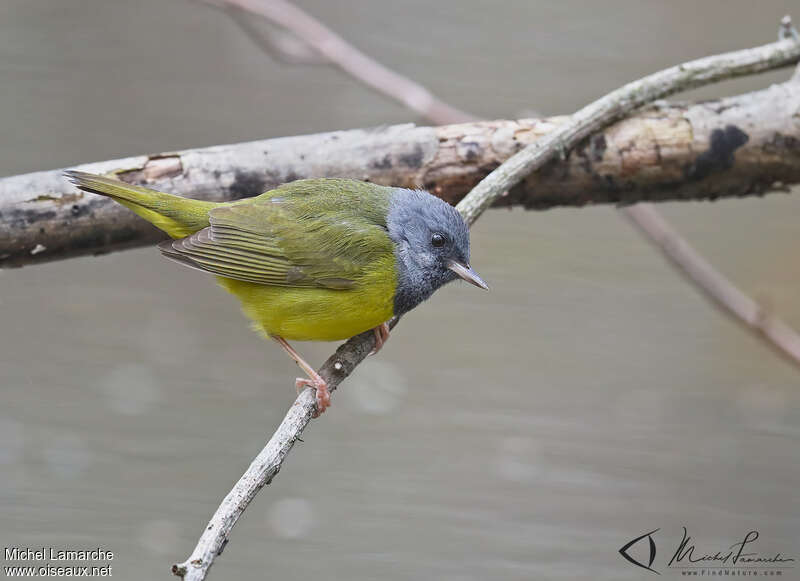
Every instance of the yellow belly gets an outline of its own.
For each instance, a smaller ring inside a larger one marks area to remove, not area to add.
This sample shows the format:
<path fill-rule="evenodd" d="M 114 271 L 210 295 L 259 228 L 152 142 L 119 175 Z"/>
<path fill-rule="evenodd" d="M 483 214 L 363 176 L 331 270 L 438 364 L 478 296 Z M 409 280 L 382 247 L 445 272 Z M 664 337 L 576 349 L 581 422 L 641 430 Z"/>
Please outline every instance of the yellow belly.
<path fill-rule="evenodd" d="M 277 335 L 288 340 L 311 341 L 334 341 L 346 339 L 379 325 L 392 317 L 396 284 L 396 277 L 393 267 L 389 277 L 385 269 L 381 269 L 383 276 L 368 276 L 361 280 L 356 288 L 348 290 L 267 286 L 217 276 L 220 285 L 240 299 L 243 311 L 253 322 L 256 329 L 267 335 Z"/>

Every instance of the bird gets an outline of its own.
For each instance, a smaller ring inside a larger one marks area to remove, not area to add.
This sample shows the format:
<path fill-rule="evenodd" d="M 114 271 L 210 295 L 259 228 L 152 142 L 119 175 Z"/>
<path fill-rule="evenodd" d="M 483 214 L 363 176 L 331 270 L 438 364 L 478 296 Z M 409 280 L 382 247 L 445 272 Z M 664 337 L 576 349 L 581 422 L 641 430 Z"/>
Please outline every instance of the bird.
<path fill-rule="evenodd" d="M 308 376 L 296 380 L 297 391 L 308 385 L 316 390 L 316 417 L 331 404 L 327 383 L 288 341 L 339 341 L 372 329 L 375 334 L 375 354 L 389 337 L 389 319 L 401 316 L 429 298 L 440 287 L 459 278 L 488 291 L 489 287 L 469 264 L 470 244 L 468 227 L 455 207 L 424 190 L 385 186 L 351 179 L 316 178 L 291 181 L 255 197 L 220 203 L 195 200 L 124 182 L 107 176 L 68 169 L 64 176 L 82 191 L 109 197 L 171 236 L 157 246 L 165 257 L 191 268 L 215 275 L 220 285 L 240 300 L 243 310 L 257 332 L 276 341 Z"/>

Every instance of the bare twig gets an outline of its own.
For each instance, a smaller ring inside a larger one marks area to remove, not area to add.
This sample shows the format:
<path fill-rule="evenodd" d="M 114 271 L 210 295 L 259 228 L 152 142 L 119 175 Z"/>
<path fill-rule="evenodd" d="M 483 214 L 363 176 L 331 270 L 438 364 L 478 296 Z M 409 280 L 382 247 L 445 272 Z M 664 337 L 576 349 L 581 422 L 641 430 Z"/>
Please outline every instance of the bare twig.
<path fill-rule="evenodd" d="M 222 7 L 253 43 L 275 60 L 292 65 L 329 65 L 330 61 L 297 36 L 282 29 L 274 29 L 265 34 L 257 27 L 250 13 L 244 11 L 237 6 L 229 5 L 223 5 Z"/>
<path fill-rule="evenodd" d="M 457 206 L 468 223 L 472 224 L 495 199 L 551 159 L 576 145 L 585 137 L 646 103 L 678 91 L 736 76 L 751 74 L 794 63 L 800 58 L 800 42 L 786 40 L 756 48 L 705 58 L 668 69 L 627 85 L 609 94 L 579 111 L 547 136 L 533 143 L 509 159 L 480 182 Z M 275 436 L 268 446 L 271 451 L 260 454 L 258 462 L 251 466 L 217 511 L 202 536 L 194 552 L 185 562 L 174 565 L 173 572 L 188 579 L 204 579 L 215 558 L 221 551 L 234 524 L 256 492 L 273 477 L 291 446 L 310 420 L 316 404 L 308 388 L 300 394 L 289 413 L 288 429 Z M 319 371 L 333 389 L 363 360 L 374 344 L 374 334 L 367 332 L 351 339 L 341 346 Z M 276 436 L 280 441 L 272 444 Z"/>
<path fill-rule="evenodd" d="M 638 204 L 625 210 L 626 214 L 638 228 L 644 231 L 665 256 L 693 281 L 698 288 L 702 289 L 709 299 L 731 312 L 734 317 L 756 333 L 762 335 L 768 339 L 767 343 L 774 347 L 796 365 L 800 362 L 800 336 L 783 322 L 776 318 L 745 294 L 737 289 L 730 281 L 717 271 L 701 256 L 648 204 Z"/>
<path fill-rule="evenodd" d="M 300 393 L 276 431 L 233 488 L 223 500 L 204 531 L 190 557 L 186 561 L 172 565 L 172 572 L 186 580 L 201 580 L 205 578 L 215 558 L 221 554 L 228 540 L 228 536 L 236 522 L 260 489 L 271 482 L 280 469 L 283 461 L 312 418 L 315 411 L 316 401 L 315 393 L 310 387 Z M 332 393 L 338 386 L 373 349 L 375 336 L 371 330 L 350 339 L 338 348 L 319 370 L 320 375 L 326 380 Z M 390 328 L 394 328 L 399 319 L 395 318 L 389 322 Z"/>
<path fill-rule="evenodd" d="M 792 20 L 790 15 L 786 15 L 782 18 L 777 39 L 782 40 L 786 39 L 791 40 L 800 40 L 800 33 L 793 24 Z M 792 80 L 800 82 L 800 63 L 796 67 L 792 76 Z"/>
<path fill-rule="evenodd" d="M 292 32 L 309 45 L 329 62 L 376 91 L 393 99 L 435 123 L 445 124 L 476 120 L 476 118 L 440 100 L 427 89 L 379 63 L 354 47 L 316 19 L 287 0 L 220 0 L 220 1 L 266 18 Z"/>
<path fill-rule="evenodd" d="M 186 579 L 203 579 L 215 556 L 221 554 L 226 543 L 228 533 L 257 492 L 265 485 L 270 483 L 280 469 L 282 462 L 302 433 L 311 418 L 310 414 L 314 407 L 315 394 L 311 389 L 302 392 L 289 410 L 275 433 L 233 488 L 223 500 L 204 532 L 189 560 L 183 563 L 173 565 L 172 570 L 174 574 Z M 217 534 L 217 528 L 222 534 Z"/>
<path fill-rule="evenodd" d="M 790 15 L 785 15 L 781 20 L 778 36 L 778 40 L 787 40 L 800 41 L 800 34 L 794 26 Z"/>

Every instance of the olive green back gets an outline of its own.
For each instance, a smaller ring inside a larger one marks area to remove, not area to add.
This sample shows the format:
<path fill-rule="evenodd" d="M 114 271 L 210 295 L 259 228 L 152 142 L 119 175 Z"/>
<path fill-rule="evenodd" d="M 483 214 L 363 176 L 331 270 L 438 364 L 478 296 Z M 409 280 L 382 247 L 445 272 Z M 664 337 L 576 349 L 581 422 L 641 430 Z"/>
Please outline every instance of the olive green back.
<path fill-rule="evenodd" d="M 288 183 L 257 197 L 218 206 L 208 213 L 210 225 L 187 237 L 160 245 L 166 256 L 199 269 L 237 280 L 267 285 L 290 287 L 321 287 L 333 289 L 354 289 L 369 273 L 369 266 L 386 268 L 393 257 L 393 246 L 386 229 L 386 220 L 392 188 L 345 179 L 312 179 Z"/>

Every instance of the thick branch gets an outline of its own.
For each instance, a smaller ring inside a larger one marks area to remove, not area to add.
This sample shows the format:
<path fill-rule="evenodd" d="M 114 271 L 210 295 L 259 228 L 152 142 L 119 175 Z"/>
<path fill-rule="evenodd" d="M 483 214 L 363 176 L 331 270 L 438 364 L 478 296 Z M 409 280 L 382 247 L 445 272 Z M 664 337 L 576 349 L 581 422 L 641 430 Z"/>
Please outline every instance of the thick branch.
<path fill-rule="evenodd" d="M 457 206 L 470 224 L 503 193 L 558 154 L 577 145 L 580 140 L 613 120 L 652 100 L 689 86 L 696 86 L 738 74 L 765 70 L 766 63 L 775 63 L 779 56 L 783 60 L 788 52 L 793 55 L 786 64 L 796 61 L 800 53 L 800 43 L 785 41 L 757 49 L 702 59 L 645 78 L 612 93 L 581 110 L 542 139 L 531 144 L 504 163 L 476 186 Z M 249 501 L 262 486 L 276 474 L 285 455 L 310 420 L 316 404 L 308 388 L 299 395 L 287 417 L 292 427 L 290 431 L 279 431 L 267 445 L 273 452 L 264 451 L 243 476 L 215 514 L 192 555 L 187 561 L 173 566 L 173 573 L 189 579 L 204 579 L 215 558 L 223 549 L 230 531 Z M 328 359 L 319 372 L 333 390 L 368 354 L 374 343 L 374 334 L 367 332 L 347 341 Z M 719 128 L 720 134 L 711 133 L 709 152 L 705 160 L 698 156 L 694 166 L 688 168 L 686 178 L 708 179 L 706 169 L 720 164 L 711 162 L 722 160 L 722 167 L 736 165 L 730 157 L 742 143 L 745 132 L 735 126 L 726 126 Z M 715 155 L 723 150 L 718 145 L 723 142 L 740 144 L 724 155 Z M 231 510 L 231 496 L 237 500 Z"/>
<path fill-rule="evenodd" d="M 794 114 L 800 107 L 800 84 L 788 82 L 762 91 L 700 104 L 659 104 L 586 139 L 562 161 L 555 160 L 517 186 L 495 204 L 537 208 L 594 203 L 629 203 L 675 199 L 702 199 L 759 194 L 800 182 L 800 121 Z M 434 128 L 406 125 L 274 139 L 80 165 L 80 170 L 115 173 L 121 179 L 196 198 L 223 201 L 254 195 L 279 184 L 301 178 L 347 176 L 389 185 L 422 186 L 454 204 L 485 175 L 523 148 L 566 127 L 568 116 L 537 120 L 479 122 Z M 0 179 L 0 267 L 15 266 L 85 254 L 95 254 L 153 242 L 161 236 L 152 226 L 109 199 L 78 192 L 55 170 Z M 558 150 L 563 142 L 558 136 L 549 139 L 550 146 Z"/>

